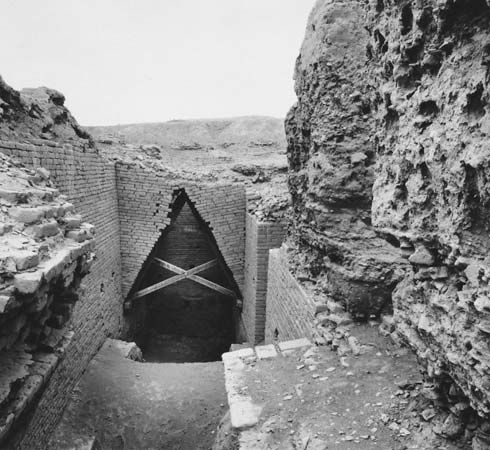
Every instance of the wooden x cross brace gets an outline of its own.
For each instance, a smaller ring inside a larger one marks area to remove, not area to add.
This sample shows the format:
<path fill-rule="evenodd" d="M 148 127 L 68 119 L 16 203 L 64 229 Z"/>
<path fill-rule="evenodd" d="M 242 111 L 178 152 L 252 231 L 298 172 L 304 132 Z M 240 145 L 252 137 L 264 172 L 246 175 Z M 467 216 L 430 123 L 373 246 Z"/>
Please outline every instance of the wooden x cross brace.
<path fill-rule="evenodd" d="M 196 267 L 186 270 L 183 269 L 159 258 L 154 258 L 154 262 L 168 270 L 178 274 L 174 276 L 143 289 L 137 292 L 132 296 L 132 300 L 139 298 L 164 288 L 177 282 L 184 279 L 190 279 L 198 283 L 223 294 L 236 299 L 236 295 L 235 292 L 197 275 L 199 273 L 216 265 L 218 260 L 214 259 Z"/>

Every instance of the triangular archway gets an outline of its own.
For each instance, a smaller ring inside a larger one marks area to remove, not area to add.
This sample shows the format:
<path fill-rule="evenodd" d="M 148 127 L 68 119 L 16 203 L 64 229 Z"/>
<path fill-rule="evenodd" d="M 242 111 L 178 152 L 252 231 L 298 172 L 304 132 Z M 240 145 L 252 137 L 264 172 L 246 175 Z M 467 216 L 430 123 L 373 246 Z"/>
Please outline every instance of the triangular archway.
<path fill-rule="evenodd" d="M 234 341 L 236 306 L 240 294 L 236 283 L 220 251 L 209 225 L 204 221 L 184 190 L 175 191 L 170 213 L 171 223 L 163 231 L 142 267 L 128 296 L 132 306 L 131 310 L 136 326 L 136 339 L 143 348 L 146 358 L 150 360 L 178 361 L 180 356 L 171 352 L 180 348 L 181 353 L 194 353 L 189 347 L 200 341 L 207 350 L 195 355 L 181 355 L 183 360 L 190 361 L 218 359 L 221 353 L 228 350 L 229 345 Z M 163 342 L 160 347 L 157 341 Z M 169 341 L 166 347 L 165 340 Z"/>

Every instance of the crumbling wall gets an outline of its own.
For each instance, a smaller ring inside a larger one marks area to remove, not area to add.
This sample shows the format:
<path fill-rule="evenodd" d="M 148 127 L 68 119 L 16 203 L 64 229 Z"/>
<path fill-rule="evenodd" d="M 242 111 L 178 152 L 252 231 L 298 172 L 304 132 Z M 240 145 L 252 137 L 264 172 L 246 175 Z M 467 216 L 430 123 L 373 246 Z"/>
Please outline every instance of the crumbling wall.
<path fill-rule="evenodd" d="M 371 8 L 371 34 L 370 49 L 373 61 L 377 65 L 380 97 L 379 158 L 378 173 L 374 186 L 373 221 L 375 226 L 399 240 L 404 253 L 412 265 L 402 283 L 398 285 L 394 295 L 394 315 L 397 331 L 416 351 L 431 377 L 453 380 L 481 415 L 490 417 L 490 310 L 488 278 L 490 271 L 488 263 L 489 239 L 489 165 L 488 142 L 490 131 L 489 83 L 490 79 L 490 8 L 484 0 L 434 1 L 426 0 L 422 2 L 388 2 Z"/>
<path fill-rule="evenodd" d="M 284 224 L 280 222 L 266 222 L 258 221 L 254 215 L 248 213 L 246 219 L 245 271 L 244 289 L 243 316 L 244 325 L 247 333 L 248 340 L 254 344 L 262 342 L 265 336 L 266 306 L 266 302 L 269 254 L 269 250 L 275 248 L 280 247 L 285 238 L 286 232 L 286 228 Z"/>
<path fill-rule="evenodd" d="M 82 217 L 74 212 L 74 206 L 52 186 L 46 169 L 28 170 L 0 153 L 0 386 L 0 448 L 12 448 L 5 442 L 9 433 L 33 404 L 42 389 L 46 386 L 74 335 L 67 325 L 79 296 L 80 282 L 87 273 L 93 260 L 93 226 L 82 222 Z"/>
<path fill-rule="evenodd" d="M 356 317 L 367 318 L 373 314 L 378 315 L 390 302 L 391 293 L 401 274 L 399 268 L 404 266 L 396 248 L 376 235 L 371 225 L 372 184 L 375 178 L 376 148 L 375 141 L 376 122 L 373 113 L 376 103 L 377 87 L 373 69 L 366 59 L 366 44 L 370 36 L 365 27 L 367 16 L 358 1 L 318 1 L 311 14 L 301 52 L 296 64 L 295 77 L 298 102 L 291 110 L 286 120 L 286 128 L 290 169 L 289 184 L 294 209 L 292 243 L 310 257 L 302 261 L 308 266 L 302 268 L 312 277 L 326 279 L 328 293 Z"/>
<path fill-rule="evenodd" d="M 44 88 L 18 92 L 9 87 L 0 78 L 0 152 L 13 156 L 30 168 L 46 168 L 51 174 L 55 185 L 75 206 L 85 219 L 96 227 L 95 252 L 97 256 L 90 274 L 84 280 L 79 300 L 74 310 L 71 325 L 74 334 L 31 417 L 24 427 L 25 435 L 19 447 L 29 449 L 46 448 L 46 442 L 60 417 L 69 395 L 90 360 L 108 335 L 118 335 L 122 321 L 122 302 L 120 290 L 120 246 L 115 169 L 113 165 L 102 158 L 86 133 L 78 125 L 69 112 L 63 105 L 64 97 L 56 91 Z"/>
<path fill-rule="evenodd" d="M 414 348 L 432 380 L 436 382 L 439 399 L 452 404 L 449 419 L 460 434 L 472 416 L 471 408 L 487 419 L 490 415 L 489 349 L 490 319 L 488 276 L 489 155 L 490 113 L 488 85 L 490 80 L 490 6 L 486 0 L 435 0 L 407 1 L 389 0 L 353 1 L 319 0 L 312 13 L 296 71 L 297 104 L 292 110 L 286 122 L 292 173 L 290 183 L 295 211 L 296 240 L 307 264 L 307 274 L 327 272 L 326 292 L 337 299 L 350 295 L 355 299 L 357 290 L 349 288 L 353 283 L 368 293 L 362 300 L 375 313 L 377 303 L 371 299 L 377 297 L 389 302 L 392 291 L 396 335 Z M 486 448 L 490 443 L 488 428 L 473 426 L 474 448 Z M 380 279 L 378 294 L 374 294 L 368 281 Z M 399 254 L 408 263 L 401 263 L 392 251 L 399 246 Z M 368 253 L 371 257 L 368 269 L 363 269 Z M 394 246 L 387 248 L 384 239 Z"/>

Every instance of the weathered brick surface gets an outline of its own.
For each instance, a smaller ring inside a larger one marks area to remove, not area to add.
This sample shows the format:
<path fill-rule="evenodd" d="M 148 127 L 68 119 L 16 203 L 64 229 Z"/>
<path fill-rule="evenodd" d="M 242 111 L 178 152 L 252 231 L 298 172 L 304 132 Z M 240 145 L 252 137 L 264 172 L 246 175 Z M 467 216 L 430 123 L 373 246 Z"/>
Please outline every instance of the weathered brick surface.
<path fill-rule="evenodd" d="M 287 340 L 311 336 L 312 325 L 314 321 L 315 307 L 312 297 L 307 294 L 289 271 L 287 255 L 283 246 L 279 249 L 270 250 L 269 255 L 266 320 L 265 331 L 265 342 L 271 342 L 276 337 L 280 340 Z"/>
<path fill-rule="evenodd" d="M 184 189 L 202 219 L 208 223 L 222 255 L 227 265 L 232 272 L 240 290 L 243 290 L 243 279 L 245 236 L 245 222 L 246 200 L 244 186 L 239 184 L 205 183 L 195 183 L 170 177 L 168 174 L 153 172 L 135 165 L 116 163 L 121 242 L 122 270 L 124 274 L 122 285 L 123 296 L 127 296 L 143 264 L 163 231 L 171 223 L 168 215 L 170 211 L 174 192 Z"/>
<path fill-rule="evenodd" d="M 247 214 L 246 223 L 245 268 L 244 298 L 243 309 L 243 321 L 246 329 L 248 340 L 253 343 L 258 343 L 264 340 L 264 335 L 266 316 L 267 277 L 268 273 L 269 253 L 270 249 L 279 247 L 282 243 L 286 233 L 286 229 L 283 224 L 275 222 L 258 222 L 256 218 L 251 214 Z"/>
<path fill-rule="evenodd" d="M 91 272 L 84 280 L 84 292 L 73 313 L 72 327 L 74 335 L 62 361 L 55 370 L 47 387 L 26 429 L 26 433 L 19 447 L 23 449 L 44 449 L 49 436 L 60 417 L 65 406 L 69 394 L 90 360 L 108 335 L 118 335 L 122 317 L 119 225 L 115 169 L 113 164 L 105 161 L 94 148 L 79 144 L 59 143 L 39 140 L 28 143 L 21 143 L 0 141 L 0 151 L 15 157 L 27 166 L 33 168 L 44 167 L 49 170 L 57 186 L 76 207 L 86 221 L 92 223 L 96 230 L 96 259 Z"/>

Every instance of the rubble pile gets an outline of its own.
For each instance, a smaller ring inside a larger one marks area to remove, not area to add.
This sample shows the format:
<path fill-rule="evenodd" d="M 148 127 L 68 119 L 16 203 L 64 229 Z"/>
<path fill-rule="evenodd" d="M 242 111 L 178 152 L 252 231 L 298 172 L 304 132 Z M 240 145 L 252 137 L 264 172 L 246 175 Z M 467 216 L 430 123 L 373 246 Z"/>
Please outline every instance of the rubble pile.
<path fill-rule="evenodd" d="M 94 238 L 93 226 L 83 222 L 71 203 L 52 186 L 47 169 L 28 170 L 0 152 L 0 441 L 48 380 L 71 336 L 68 324 L 75 304 L 78 299 L 81 280 L 88 273 L 93 258 Z"/>

